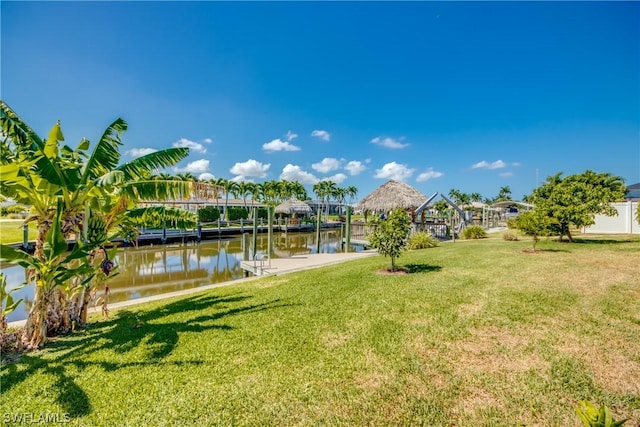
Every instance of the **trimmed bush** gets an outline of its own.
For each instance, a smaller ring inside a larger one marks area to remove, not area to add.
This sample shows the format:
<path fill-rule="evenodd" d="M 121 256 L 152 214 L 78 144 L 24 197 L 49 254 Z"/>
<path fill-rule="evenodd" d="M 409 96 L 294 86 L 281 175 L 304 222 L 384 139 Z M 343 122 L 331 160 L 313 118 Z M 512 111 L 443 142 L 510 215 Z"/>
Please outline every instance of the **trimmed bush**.
<path fill-rule="evenodd" d="M 462 233 L 462 238 L 465 239 L 479 239 L 486 238 L 487 236 L 486 231 L 480 226 L 474 225 L 465 228 Z"/>
<path fill-rule="evenodd" d="M 408 247 L 411 250 L 429 248 L 435 247 L 439 245 L 439 240 L 435 238 L 429 234 L 425 232 L 419 232 L 410 236 Z"/>
<path fill-rule="evenodd" d="M 248 217 L 248 210 L 243 207 L 229 207 L 228 210 L 228 219 L 229 221 L 233 221 L 243 219 L 247 219 Z"/>
<path fill-rule="evenodd" d="M 220 218 L 220 212 L 218 208 L 213 206 L 207 206 L 198 210 L 198 215 L 199 221 L 204 223 L 216 221 Z"/>

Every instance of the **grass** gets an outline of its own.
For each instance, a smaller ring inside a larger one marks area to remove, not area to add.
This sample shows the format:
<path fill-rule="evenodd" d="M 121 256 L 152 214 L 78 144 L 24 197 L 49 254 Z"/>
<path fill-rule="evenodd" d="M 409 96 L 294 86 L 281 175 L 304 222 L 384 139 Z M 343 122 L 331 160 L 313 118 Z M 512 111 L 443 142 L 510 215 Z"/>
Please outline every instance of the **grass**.
<path fill-rule="evenodd" d="M 22 225 L 25 220 L 19 219 L 12 219 L 0 218 L 0 244 L 19 243 L 23 243 L 23 230 Z M 29 229 L 29 240 L 35 240 L 37 236 L 37 229 L 32 225 Z"/>
<path fill-rule="evenodd" d="M 116 312 L 108 320 L 95 319 L 88 329 L 53 341 L 44 349 L 2 366 L 2 414 L 61 414 L 77 425 L 289 425 L 580 426 L 572 407 L 584 398 L 610 407 L 615 418 L 630 418 L 629 426 L 640 424 L 640 239 L 584 239 L 579 243 L 539 242 L 537 253 L 524 253 L 532 244 L 527 240 L 508 242 L 495 236 L 479 241 L 462 241 L 404 254 L 399 260 L 412 274 L 393 276 L 375 273 L 390 264 L 388 258 L 374 257 L 320 269 L 271 277 L 167 301 L 141 305 Z"/>

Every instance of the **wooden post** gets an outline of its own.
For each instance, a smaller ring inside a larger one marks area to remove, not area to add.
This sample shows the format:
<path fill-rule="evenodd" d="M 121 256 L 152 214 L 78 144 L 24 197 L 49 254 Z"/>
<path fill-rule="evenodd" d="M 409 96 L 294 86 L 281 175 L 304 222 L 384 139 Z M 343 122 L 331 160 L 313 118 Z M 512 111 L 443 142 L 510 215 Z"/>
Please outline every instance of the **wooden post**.
<path fill-rule="evenodd" d="M 274 212 L 273 210 L 273 206 L 268 206 L 268 212 L 267 210 L 268 216 L 268 232 L 267 247 L 267 251 L 269 259 L 269 263 L 271 262 L 271 258 L 273 250 L 273 216 Z"/>
<path fill-rule="evenodd" d="M 29 246 L 28 233 L 28 223 L 25 223 L 23 226 L 23 247 L 26 251 L 27 250 Z M 86 225 L 85 228 L 87 228 Z"/>
<path fill-rule="evenodd" d="M 255 210 L 258 208 L 254 208 L 254 214 L 253 229 L 253 258 L 254 260 L 257 252 L 257 243 L 258 223 L 257 212 L 255 212 Z"/>
<path fill-rule="evenodd" d="M 350 252 L 351 238 L 351 207 L 347 205 L 346 216 L 346 243 L 345 252 Z"/>
<path fill-rule="evenodd" d="M 321 212 L 319 208 L 318 207 L 316 218 L 316 249 L 317 249 L 316 253 L 320 253 L 320 231 L 321 227 L 320 226 L 321 216 Z"/>

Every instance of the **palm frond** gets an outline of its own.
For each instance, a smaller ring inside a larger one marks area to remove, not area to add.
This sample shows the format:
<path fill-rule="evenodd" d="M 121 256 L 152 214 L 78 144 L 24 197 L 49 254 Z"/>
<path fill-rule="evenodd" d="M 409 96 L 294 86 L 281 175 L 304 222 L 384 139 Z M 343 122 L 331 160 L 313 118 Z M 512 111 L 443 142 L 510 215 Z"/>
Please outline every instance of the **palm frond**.
<path fill-rule="evenodd" d="M 118 118 L 112 124 L 108 126 L 100 139 L 96 145 L 92 153 L 85 166 L 81 182 L 86 183 L 105 174 L 111 170 L 115 169 L 120 159 L 119 147 L 121 144 L 120 135 L 127 130 L 127 123 L 122 119 Z"/>
<path fill-rule="evenodd" d="M 132 180 L 147 179 L 154 170 L 158 169 L 162 169 L 176 164 L 187 156 L 189 152 L 189 148 L 170 148 L 151 153 L 140 157 L 125 163 L 117 168 L 125 174 L 126 180 Z"/>

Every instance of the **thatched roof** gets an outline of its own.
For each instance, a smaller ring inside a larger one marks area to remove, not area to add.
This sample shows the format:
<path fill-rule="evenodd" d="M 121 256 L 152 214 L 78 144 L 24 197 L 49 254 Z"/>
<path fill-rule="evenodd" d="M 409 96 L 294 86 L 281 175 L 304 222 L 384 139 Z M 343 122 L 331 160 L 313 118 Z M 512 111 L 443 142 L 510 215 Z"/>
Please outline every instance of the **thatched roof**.
<path fill-rule="evenodd" d="M 410 210 L 415 210 L 427 200 L 426 196 L 416 189 L 405 183 L 392 180 L 390 180 L 365 197 L 358 203 L 358 207 L 363 210 L 368 211 L 387 212 L 399 207 Z"/>
<path fill-rule="evenodd" d="M 304 202 L 301 201 L 296 198 L 291 199 L 286 201 L 282 203 L 275 208 L 275 213 L 279 213 L 290 214 L 294 213 L 299 214 L 309 213 L 312 211 L 311 207 Z"/>

